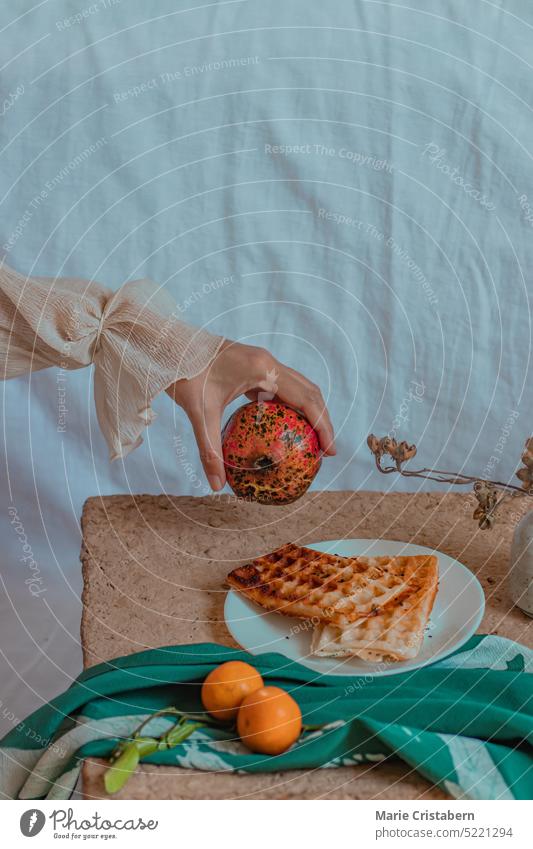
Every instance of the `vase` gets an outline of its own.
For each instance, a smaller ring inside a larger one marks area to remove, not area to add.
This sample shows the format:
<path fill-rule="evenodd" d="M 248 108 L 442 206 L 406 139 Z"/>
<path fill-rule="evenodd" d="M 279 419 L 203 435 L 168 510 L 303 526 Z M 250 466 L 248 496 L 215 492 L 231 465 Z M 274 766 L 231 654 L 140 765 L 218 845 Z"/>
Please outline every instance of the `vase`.
<path fill-rule="evenodd" d="M 511 550 L 510 575 L 510 592 L 512 600 L 521 610 L 529 616 L 533 617 L 533 510 L 524 516 L 516 527 Z"/>

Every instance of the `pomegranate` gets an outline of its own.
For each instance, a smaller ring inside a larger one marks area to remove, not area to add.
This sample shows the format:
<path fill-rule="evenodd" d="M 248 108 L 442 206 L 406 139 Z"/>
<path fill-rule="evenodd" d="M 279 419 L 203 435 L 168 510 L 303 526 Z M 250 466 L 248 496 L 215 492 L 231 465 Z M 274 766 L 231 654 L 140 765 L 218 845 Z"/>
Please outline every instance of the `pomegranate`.
<path fill-rule="evenodd" d="M 266 504 L 287 504 L 296 500 L 309 488 L 321 465 L 321 456 L 317 434 L 305 417 L 285 404 L 273 400 L 247 403 L 232 414 L 222 432 L 222 444 L 227 480 L 234 493 L 240 497 Z"/>

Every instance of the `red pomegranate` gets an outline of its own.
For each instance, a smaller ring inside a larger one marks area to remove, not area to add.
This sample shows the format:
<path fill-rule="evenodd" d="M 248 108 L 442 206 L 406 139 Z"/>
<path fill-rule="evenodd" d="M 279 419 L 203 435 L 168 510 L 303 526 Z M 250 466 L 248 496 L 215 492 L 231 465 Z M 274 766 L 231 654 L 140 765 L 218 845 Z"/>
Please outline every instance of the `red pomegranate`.
<path fill-rule="evenodd" d="M 246 404 L 233 413 L 222 430 L 222 444 L 227 480 L 234 493 L 240 497 L 264 504 L 287 504 L 296 500 L 309 488 L 321 465 L 321 456 L 317 434 L 310 424 L 301 414 L 284 404 L 274 401 L 261 401 Z"/>

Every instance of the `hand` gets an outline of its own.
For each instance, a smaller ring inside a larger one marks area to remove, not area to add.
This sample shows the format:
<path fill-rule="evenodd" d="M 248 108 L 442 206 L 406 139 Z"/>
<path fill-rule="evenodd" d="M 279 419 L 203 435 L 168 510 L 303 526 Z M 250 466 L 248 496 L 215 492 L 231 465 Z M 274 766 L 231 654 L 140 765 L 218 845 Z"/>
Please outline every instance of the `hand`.
<path fill-rule="evenodd" d="M 251 400 L 264 399 L 275 399 L 286 403 L 302 412 L 317 432 L 321 448 L 325 455 L 335 455 L 333 428 L 320 389 L 298 372 L 280 363 L 265 349 L 225 340 L 215 358 L 203 372 L 191 379 L 181 379 L 172 384 L 166 391 L 187 414 L 192 424 L 202 463 L 211 488 L 215 491 L 222 489 L 226 481 L 221 442 L 221 422 L 224 409 L 234 399 L 244 394 Z"/>

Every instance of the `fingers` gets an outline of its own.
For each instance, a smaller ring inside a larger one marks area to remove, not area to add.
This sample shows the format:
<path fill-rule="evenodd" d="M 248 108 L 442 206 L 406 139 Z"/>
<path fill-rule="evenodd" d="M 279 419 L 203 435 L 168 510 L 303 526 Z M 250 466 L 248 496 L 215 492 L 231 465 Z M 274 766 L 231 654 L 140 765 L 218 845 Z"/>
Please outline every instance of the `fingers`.
<path fill-rule="evenodd" d="M 306 399 L 299 408 L 314 428 L 318 435 L 320 445 L 325 455 L 330 456 L 334 456 L 336 452 L 333 427 L 331 423 L 329 415 L 323 401 L 316 401 Z"/>
<path fill-rule="evenodd" d="M 219 491 L 224 487 L 226 480 L 222 453 L 221 434 L 221 410 L 216 406 L 204 406 L 185 410 L 192 424 L 202 465 L 210 485 L 213 491 Z"/>
<path fill-rule="evenodd" d="M 322 451 L 327 455 L 332 456 L 336 454 L 334 438 L 334 429 L 326 405 L 319 387 L 312 383 L 299 373 L 287 367 L 283 367 L 278 379 L 278 385 L 277 396 L 283 401 L 300 410 L 306 417 L 317 433 Z"/>

